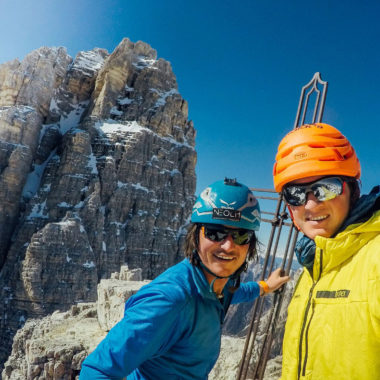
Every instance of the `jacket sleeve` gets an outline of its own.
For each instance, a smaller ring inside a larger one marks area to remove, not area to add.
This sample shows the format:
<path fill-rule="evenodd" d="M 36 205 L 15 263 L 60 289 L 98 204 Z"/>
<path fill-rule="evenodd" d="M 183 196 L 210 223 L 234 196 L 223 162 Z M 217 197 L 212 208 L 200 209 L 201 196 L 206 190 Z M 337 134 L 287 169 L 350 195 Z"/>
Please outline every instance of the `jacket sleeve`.
<path fill-rule="evenodd" d="M 143 362 L 168 350 L 178 337 L 180 330 L 177 325 L 184 302 L 177 302 L 163 292 L 156 290 L 149 289 L 142 290 L 127 301 L 124 318 L 110 330 L 107 336 L 85 360 L 82 365 L 80 380 L 87 380 L 108 379 L 117 380 L 122 379 L 129 374 Z"/>
<path fill-rule="evenodd" d="M 237 290 L 233 295 L 231 303 L 235 304 L 243 302 L 249 302 L 255 300 L 260 294 L 260 288 L 257 282 L 247 282 L 245 283 L 241 283 L 239 288 Z"/>

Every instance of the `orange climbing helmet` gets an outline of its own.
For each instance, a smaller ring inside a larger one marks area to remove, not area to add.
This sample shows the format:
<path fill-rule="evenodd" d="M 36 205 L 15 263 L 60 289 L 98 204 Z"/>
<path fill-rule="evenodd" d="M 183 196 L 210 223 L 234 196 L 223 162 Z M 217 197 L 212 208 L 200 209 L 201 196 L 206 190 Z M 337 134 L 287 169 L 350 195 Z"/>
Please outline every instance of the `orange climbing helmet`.
<path fill-rule="evenodd" d="M 293 130 L 286 135 L 279 144 L 273 171 L 275 191 L 280 192 L 284 185 L 295 180 L 311 176 L 338 175 L 353 177 L 359 180 L 361 172 L 359 161 L 353 147 L 344 135 L 338 130 L 330 125 L 323 123 L 316 123 L 314 124 L 307 124 Z"/>

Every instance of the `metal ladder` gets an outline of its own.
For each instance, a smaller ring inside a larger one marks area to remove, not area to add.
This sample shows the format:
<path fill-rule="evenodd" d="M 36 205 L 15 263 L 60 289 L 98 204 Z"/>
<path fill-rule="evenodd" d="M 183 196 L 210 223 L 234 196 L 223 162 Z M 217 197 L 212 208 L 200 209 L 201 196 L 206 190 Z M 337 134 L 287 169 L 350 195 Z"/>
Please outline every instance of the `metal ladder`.
<path fill-rule="evenodd" d="M 250 324 L 248 330 L 237 377 L 237 380 L 246 380 L 248 375 L 248 370 L 250 370 L 249 379 L 262 380 L 264 375 L 284 297 L 284 291 L 285 285 L 281 290 L 274 293 L 271 306 L 269 310 L 269 317 L 264 321 L 261 320 L 263 312 L 264 298 L 260 297 L 254 302 L 252 319 Z M 261 219 L 264 222 L 270 223 L 272 227 L 266 249 L 262 272 L 260 278 L 261 281 L 272 272 L 278 250 L 281 237 L 285 227 L 289 228 L 282 260 L 281 267 L 286 275 L 289 275 L 292 265 L 295 245 L 298 237 L 298 231 L 290 220 L 282 194 L 277 194 L 275 190 L 267 189 L 251 188 L 258 199 L 263 199 L 276 202 L 275 211 L 273 212 L 262 211 L 263 216 L 269 216 Z M 316 72 L 309 83 L 302 87 L 298 108 L 294 125 L 294 129 L 308 122 L 309 123 L 321 122 L 325 105 L 328 83 L 322 80 L 319 72 Z M 264 339 L 258 344 L 257 337 L 258 329 L 262 324 L 266 324 L 261 329 L 264 333 Z M 254 346 L 258 354 L 256 362 L 251 364 L 252 354 Z M 315 96 L 314 108 L 311 108 L 311 97 Z M 306 119 L 312 119 L 307 122 Z M 322 91 L 318 88 L 322 87 Z"/>

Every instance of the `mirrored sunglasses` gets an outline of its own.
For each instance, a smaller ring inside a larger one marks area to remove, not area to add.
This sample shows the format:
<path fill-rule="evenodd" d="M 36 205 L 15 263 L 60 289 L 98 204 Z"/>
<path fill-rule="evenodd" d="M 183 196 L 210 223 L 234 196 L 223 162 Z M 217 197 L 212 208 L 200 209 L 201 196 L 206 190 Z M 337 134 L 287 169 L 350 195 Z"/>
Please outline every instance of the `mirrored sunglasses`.
<path fill-rule="evenodd" d="M 290 184 L 284 187 L 283 192 L 284 197 L 287 203 L 294 206 L 300 206 L 305 204 L 307 200 L 307 195 L 310 191 L 319 201 L 326 201 L 331 200 L 342 194 L 343 190 L 344 181 L 339 177 L 327 177 L 318 180 L 314 182 L 306 184 Z"/>
<path fill-rule="evenodd" d="M 225 240 L 229 236 L 231 236 L 234 243 L 238 245 L 242 245 L 249 244 L 252 239 L 254 235 L 254 231 L 243 229 L 234 229 L 225 227 L 221 225 L 208 224 L 204 224 L 201 228 L 205 237 L 210 240 L 214 242 L 220 242 Z"/>

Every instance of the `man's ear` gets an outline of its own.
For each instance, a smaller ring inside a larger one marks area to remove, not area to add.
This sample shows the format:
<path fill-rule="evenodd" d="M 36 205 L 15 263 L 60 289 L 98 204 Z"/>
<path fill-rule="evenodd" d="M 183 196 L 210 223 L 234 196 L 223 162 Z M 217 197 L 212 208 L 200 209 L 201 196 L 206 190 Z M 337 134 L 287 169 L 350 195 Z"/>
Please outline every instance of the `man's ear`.
<path fill-rule="evenodd" d="M 287 203 L 287 207 L 291 218 L 293 222 L 293 223 L 298 230 L 299 231 L 301 231 L 300 227 L 297 225 L 294 219 L 293 212 L 292 214 L 291 206 L 288 204 Z"/>

